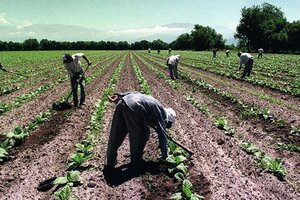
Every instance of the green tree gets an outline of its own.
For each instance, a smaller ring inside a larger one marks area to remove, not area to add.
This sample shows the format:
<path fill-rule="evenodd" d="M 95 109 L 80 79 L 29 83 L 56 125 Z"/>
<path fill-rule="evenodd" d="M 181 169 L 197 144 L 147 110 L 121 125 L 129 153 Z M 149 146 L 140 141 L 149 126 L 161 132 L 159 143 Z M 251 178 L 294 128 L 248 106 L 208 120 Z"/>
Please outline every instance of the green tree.
<path fill-rule="evenodd" d="M 264 3 L 260 6 L 253 6 L 249 8 L 244 7 L 241 12 L 242 16 L 236 30 L 235 38 L 239 39 L 239 45 L 245 45 L 248 51 L 262 47 L 266 50 L 277 51 L 281 48 L 283 48 L 287 40 L 287 34 L 286 27 L 287 21 L 282 11 L 278 8 L 271 4 L 267 3 Z"/>
<path fill-rule="evenodd" d="M 300 51 L 300 22 L 299 20 L 288 24 L 288 48 L 293 51 Z"/>
<path fill-rule="evenodd" d="M 23 44 L 23 50 L 38 50 L 39 48 L 39 43 L 37 39 L 28 39 L 24 41 Z"/>
<path fill-rule="evenodd" d="M 174 41 L 173 46 L 174 49 L 187 50 L 191 49 L 191 38 L 190 34 L 186 33 L 182 34 Z"/>
<path fill-rule="evenodd" d="M 151 44 L 151 47 L 154 49 L 167 49 L 168 45 L 167 43 L 159 39 L 155 40 L 153 40 Z"/>
<path fill-rule="evenodd" d="M 217 33 L 215 30 L 210 27 L 206 27 L 199 25 L 195 25 L 194 30 L 192 30 L 191 35 L 191 45 L 192 49 L 199 50 L 205 50 L 213 48 L 224 48 L 225 44 L 225 42 L 222 35 Z"/>

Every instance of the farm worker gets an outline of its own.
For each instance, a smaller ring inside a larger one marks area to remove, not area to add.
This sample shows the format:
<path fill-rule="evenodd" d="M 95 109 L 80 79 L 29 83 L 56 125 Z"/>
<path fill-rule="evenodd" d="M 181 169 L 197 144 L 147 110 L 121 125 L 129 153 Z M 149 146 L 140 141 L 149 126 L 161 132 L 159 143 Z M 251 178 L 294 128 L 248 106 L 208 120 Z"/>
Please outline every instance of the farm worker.
<path fill-rule="evenodd" d="M 143 164 L 143 151 L 148 140 L 150 132 L 149 127 L 152 127 L 158 133 L 159 145 L 162 154 L 162 158 L 166 159 L 168 155 L 166 128 L 170 128 L 175 121 L 176 116 L 175 111 L 171 108 L 164 108 L 158 100 L 151 96 L 137 92 L 126 92 L 124 93 L 116 93 L 109 97 L 109 101 L 116 103 L 116 107 L 113 118 L 110 133 L 107 151 L 107 165 L 105 166 L 105 170 L 112 171 L 116 164 L 117 152 L 118 149 L 121 145 L 128 132 L 129 134 L 130 150 L 131 164 L 137 166 Z"/>
<path fill-rule="evenodd" d="M 169 47 L 168 53 L 171 54 L 172 49 L 170 48 Z"/>
<path fill-rule="evenodd" d="M 213 51 L 213 57 L 216 58 L 216 55 L 218 50 L 219 49 L 215 48 L 211 51 Z"/>
<path fill-rule="evenodd" d="M 148 53 L 152 52 L 151 51 L 151 48 L 148 48 Z"/>
<path fill-rule="evenodd" d="M 160 49 L 159 50 L 158 48 L 157 53 L 160 54 Z"/>
<path fill-rule="evenodd" d="M 68 54 L 63 54 L 63 61 L 65 69 L 66 69 L 70 76 L 72 93 L 73 95 L 73 99 L 74 107 L 78 107 L 78 95 L 77 97 L 78 83 L 80 86 L 80 102 L 79 106 L 84 105 L 85 99 L 85 82 L 84 71 L 81 65 L 80 59 L 81 57 L 85 59 L 89 66 L 91 63 L 86 57 L 83 53 L 77 53 L 72 55 Z"/>
<path fill-rule="evenodd" d="M 226 50 L 226 55 L 228 58 L 230 54 L 230 50 Z"/>
<path fill-rule="evenodd" d="M 245 65 L 244 71 L 241 77 L 241 78 L 245 78 L 245 76 L 250 76 L 251 70 L 252 72 L 253 62 L 254 62 L 253 59 L 252 55 L 248 53 L 244 53 L 240 52 L 237 54 L 240 59 L 240 64 L 239 71 L 242 67 L 242 65 Z"/>
<path fill-rule="evenodd" d="M 178 69 L 177 67 L 179 62 L 180 56 L 181 55 L 173 55 L 169 57 L 166 62 L 167 66 L 168 66 L 171 79 L 178 79 Z"/>
<path fill-rule="evenodd" d="M 262 55 L 264 51 L 262 48 L 259 48 L 258 51 L 259 55 L 258 53 L 258 59 L 263 57 L 262 56 Z"/>

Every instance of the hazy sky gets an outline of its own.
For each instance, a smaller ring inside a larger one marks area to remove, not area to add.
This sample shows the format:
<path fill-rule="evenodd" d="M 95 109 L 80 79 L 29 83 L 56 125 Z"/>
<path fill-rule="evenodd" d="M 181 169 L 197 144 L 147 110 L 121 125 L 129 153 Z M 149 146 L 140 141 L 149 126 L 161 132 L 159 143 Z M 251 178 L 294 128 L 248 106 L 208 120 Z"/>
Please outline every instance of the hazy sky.
<path fill-rule="evenodd" d="M 241 10 L 244 6 L 249 7 L 253 5 L 261 5 L 264 1 L 281 8 L 285 15 L 288 21 L 300 20 L 300 0 L 271 0 L 267 1 L 259 0 L 0 0 L 0 29 L 4 29 L 10 26 L 21 28 L 29 25 L 42 24 L 55 24 L 74 25 L 102 30 L 117 29 L 136 29 L 145 27 L 175 23 L 187 23 L 198 24 L 208 26 L 222 26 L 234 31 L 238 23 L 241 16 Z"/>

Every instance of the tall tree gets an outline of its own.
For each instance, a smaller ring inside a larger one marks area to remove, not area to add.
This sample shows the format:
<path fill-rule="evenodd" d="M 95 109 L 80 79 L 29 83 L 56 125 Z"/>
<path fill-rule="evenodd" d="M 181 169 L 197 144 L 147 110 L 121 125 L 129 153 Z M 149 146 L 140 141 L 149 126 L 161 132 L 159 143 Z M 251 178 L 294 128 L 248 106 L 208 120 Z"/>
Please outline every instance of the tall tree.
<path fill-rule="evenodd" d="M 23 44 L 23 50 L 38 50 L 39 48 L 39 43 L 37 39 L 28 39 L 24 41 Z"/>
<path fill-rule="evenodd" d="M 206 27 L 199 25 L 195 25 L 194 30 L 192 30 L 191 35 L 191 47 L 196 50 L 205 50 L 213 48 L 222 48 L 225 46 L 225 42 L 222 35 L 217 33 L 215 30 L 210 27 Z"/>
<path fill-rule="evenodd" d="M 299 20 L 288 24 L 288 48 L 293 51 L 300 51 L 300 20 Z"/>
<path fill-rule="evenodd" d="M 240 39 L 240 44 L 243 42 L 249 51 L 258 49 L 258 48 L 262 47 L 267 50 L 271 50 L 276 51 L 284 46 L 287 40 L 287 36 L 286 25 L 287 21 L 282 11 L 278 8 L 271 4 L 267 3 L 263 3 L 262 5 L 258 6 L 253 6 L 249 8 L 244 7 L 241 12 L 242 16 L 236 30 L 235 38 Z"/>
<path fill-rule="evenodd" d="M 174 49 L 187 50 L 191 49 L 191 38 L 190 34 L 186 33 L 182 34 L 175 40 L 175 41 L 173 45 L 174 45 L 173 47 Z"/>

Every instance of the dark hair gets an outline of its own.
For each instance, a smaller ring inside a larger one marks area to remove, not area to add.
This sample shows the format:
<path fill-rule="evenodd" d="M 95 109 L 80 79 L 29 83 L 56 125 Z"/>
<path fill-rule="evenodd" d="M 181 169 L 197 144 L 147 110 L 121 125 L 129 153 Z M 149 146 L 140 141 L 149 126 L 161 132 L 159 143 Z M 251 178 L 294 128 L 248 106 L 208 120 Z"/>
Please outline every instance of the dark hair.
<path fill-rule="evenodd" d="M 63 63 L 65 63 L 73 60 L 72 56 L 69 54 L 63 54 Z"/>
<path fill-rule="evenodd" d="M 238 51 L 237 56 L 240 57 L 242 53 L 240 51 L 239 53 Z"/>

